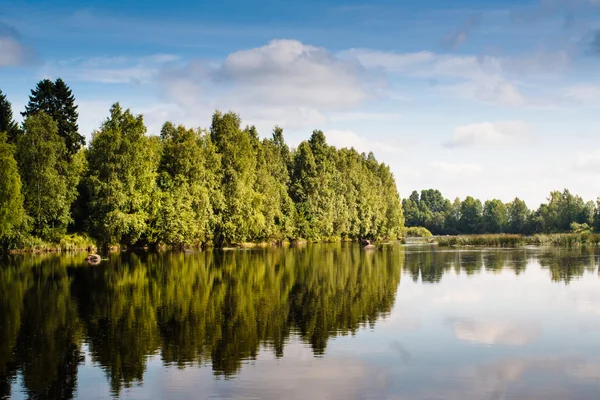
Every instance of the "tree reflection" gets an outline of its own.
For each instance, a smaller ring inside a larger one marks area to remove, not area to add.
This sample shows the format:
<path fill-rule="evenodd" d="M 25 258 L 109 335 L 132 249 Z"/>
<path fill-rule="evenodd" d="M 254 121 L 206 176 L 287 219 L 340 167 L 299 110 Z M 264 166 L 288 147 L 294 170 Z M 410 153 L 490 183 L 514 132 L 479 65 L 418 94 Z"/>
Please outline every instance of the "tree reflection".
<path fill-rule="evenodd" d="M 538 258 L 540 265 L 544 268 L 548 268 L 553 282 L 563 282 L 568 285 L 572 280 L 582 277 L 586 271 L 594 272 L 598 263 L 598 257 L 594 248 L 584 248 L 575 249 L 555 249 L 543 252 Z"/>

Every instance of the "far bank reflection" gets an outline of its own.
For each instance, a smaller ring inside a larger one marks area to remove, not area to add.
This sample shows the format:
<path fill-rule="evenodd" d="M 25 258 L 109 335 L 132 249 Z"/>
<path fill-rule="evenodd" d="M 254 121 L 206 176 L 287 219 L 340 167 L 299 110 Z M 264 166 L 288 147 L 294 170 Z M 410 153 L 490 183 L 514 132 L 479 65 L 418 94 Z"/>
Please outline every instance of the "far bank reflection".
<path fill-rule="evenodd" d="M 587 247 L 570 249 L 564 248 L 531 248 L 509 249 L 456 249 L 440 248 L 433 246 L 415 247 L 414 251 L 406 251 L 404 270 L 408 272 L 414 281 L 420 280 L 424 283 L 439 283 L 445 273 L 450 271 L 470 275 L 477 274 L 483 271 L 492 272 L 511 271 L 518 275 L 522 274 L 530 263 L 538 263 L 543 268 L 549 271 L 550 279 L 554 282 L 562 282 L 566 284 L 582 276 L 586 271 L 591 272 L 596 271 L 600 260 L 600 254 L 597 249 Z"/>

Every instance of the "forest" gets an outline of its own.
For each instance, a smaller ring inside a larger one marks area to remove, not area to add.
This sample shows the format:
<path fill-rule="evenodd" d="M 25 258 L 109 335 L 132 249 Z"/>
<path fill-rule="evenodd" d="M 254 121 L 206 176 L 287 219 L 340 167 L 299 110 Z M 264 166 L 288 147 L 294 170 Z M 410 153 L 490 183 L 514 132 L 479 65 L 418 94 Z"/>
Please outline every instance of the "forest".
<path fill-rule="evenodd" d="M 569 190 L 551 192 L 546 202 L 536 210 L 530 210 L 524 201 L 517 198 L 506 204 L 497 198 L 483 202 L 470 196 L 461 201 L 458 197 L 452 202 L 435 189 L 421 190 L 421 194 L 414 190 L 409 197 L 401 201 L 407 227 L 426 227 L 433 235 L 482 234 L 490 234 L 507 233 L 524 235 L 562 233 L 583 233 L 600 230 L 600 197 L 596 203 L 592 201 L 585 202 L 580 196 L 572 194 Z"/>
<path fill-rule="evenodd" d="M 101 126 L 93 132 L 88 144 L 78 127 L 78 112 L 74 94 L 64 80 L 45 80 L 37 83 L 23 112 L 23 123 L 16 124 L 10 102 L 0 90 L 0 248 L 5 249 L 40 247 L 45 243 L 61 243 L 66 247 L 91 239 L 100 246 L 221 246 L 249 242 L 280 242 L 294 240 L 325 241 L 362 238 L 379 239 L 397 239 L 401 234 L 404 222 L 400 199 L 394 178 L 388 166 L 377 161 L 373 155 L 328 145 L 323 131 L 315 130 L 309 138 L 292 150 L 285 142 L 282 128 L 275 127 L 270 138 L 261 139 L 255 126 L 243 126 L 240 117 L 233 112 L 214 112 L 209 129 L 191 128 L 166 122 L 160 132 L 148 133 L 142 115 L 136 115 L 115 102 Z"/>

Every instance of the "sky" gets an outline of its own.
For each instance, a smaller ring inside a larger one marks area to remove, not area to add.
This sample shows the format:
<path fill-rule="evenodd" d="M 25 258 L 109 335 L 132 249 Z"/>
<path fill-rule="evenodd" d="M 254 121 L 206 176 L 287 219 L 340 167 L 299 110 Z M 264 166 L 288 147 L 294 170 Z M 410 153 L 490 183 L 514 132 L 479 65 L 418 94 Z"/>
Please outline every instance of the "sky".
<path fill-rule="evenodd" d="M 207 129 L 214 110 L 236 111 L 245 124 L 257 126 L 261 136 L 269 137 L 275 124 L 283 127 L 286 140 L 292 147 L 309 138 L 313 130 L 322 129 L 331 145 L 372 152 L 392 169 L 402 198 L 414 190 L 437 188 L 449 199 L 470 195 L 484 200 L 494 198 L 509 201 L 518 196 L 533 208 L 545 201 L 551 191 L 567 188 L 587 200 L 595 200 L 600 194 L 600 140 L 598 114 L 600 103 L 600 0 L 445 1 L 405 0 L 347 1 L 339 0 L 261 1 L 237 0 L 184 2 L 180 1 L 45 1 L 3 0 L 0 9 L 0 88 L 8 97 L 18 120 L 31 90 L 40 79 L 61 77 L 72 88 L 78 104 L 80 132 L 89 138 L 107 116 L 110 106 L 116 102 L 144 116 L 150 134 L 157 134 L 165 121 Z"/>

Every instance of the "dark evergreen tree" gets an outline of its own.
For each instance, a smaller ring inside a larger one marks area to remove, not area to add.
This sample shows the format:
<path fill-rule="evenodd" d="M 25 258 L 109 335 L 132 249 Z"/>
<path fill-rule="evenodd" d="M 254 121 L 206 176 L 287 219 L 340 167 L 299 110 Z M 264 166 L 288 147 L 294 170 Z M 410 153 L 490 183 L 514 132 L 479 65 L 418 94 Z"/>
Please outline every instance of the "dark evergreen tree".
<path fill-rule="evenodd" d="M 41 111 L 52 117 L 56 122 L 58 126 L 58 134 L 64 139 L 67 150 L 66 157 L 71 158 L 81 147 L 85 145 L 85 138 L 78 131 L 78 107 L 75 103 L 75 99 L 71 90 L 62 79 L 59 78 L 54 82 L 48 79 L 38 82 L 36 88 L 31 90 L 29 101 L 22 115 L 25 117 L 36 114 Z"/>
<path fill-rule="evenodd" d="M 7 141 L 10 143 L 16 143 L 16 137 L 18 133 L 19 129 L 17 124 L 14 120 L 13 115 L 11 104 L 0 89 L 0 132 L 5 132 L 7 135 Z"/>

